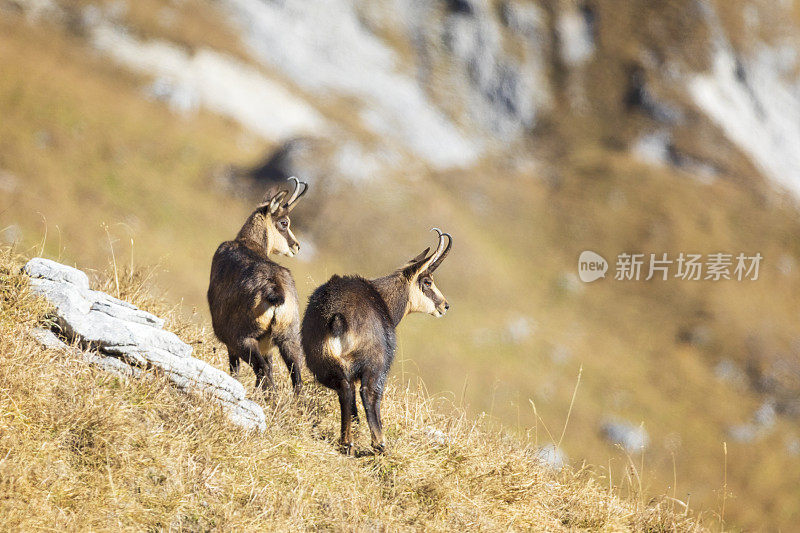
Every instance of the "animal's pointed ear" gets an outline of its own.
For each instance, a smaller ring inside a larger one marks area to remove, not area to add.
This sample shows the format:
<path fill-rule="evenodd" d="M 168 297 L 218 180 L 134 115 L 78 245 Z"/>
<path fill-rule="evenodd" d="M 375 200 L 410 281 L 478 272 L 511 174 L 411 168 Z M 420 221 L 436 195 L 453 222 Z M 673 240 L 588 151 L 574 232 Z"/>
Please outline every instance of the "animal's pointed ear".
<path fill-rule="evenodd" d="M 281 204 L 288 193 L 288 191 L 277 186 L 274 186 L 269 189 L 263 198 L 261 203 L 257 206 L 257 210 L 261 211 L 265 214 L 273 215 L 281 208 Z"/>
<path fill-rule="evenodd" d="M 430 251 L 430 246 L 417 256 L 413 258 L 400 268 L 406 278 L 411 279 L 417 274 L 420 266 L 425 262 Z"/>
<path fill-rule="evenodd" d="M 289 192 L 284 190 L 275 195 L 270 201 L 269 204 L 268 211 L 271 215 L 275 215 L 279 210 L 283 208 L 282 204 L 285 198 Z"/>
<path fill-rule="evenodd" d="M 427 256 L 430 251 L 430 247 L 428 247 L 422 252 L 417 256 L 409 261 L 408 264 L 409 265 L 416 263 L 423 260 L 423 259 L 427 257 Z"/>

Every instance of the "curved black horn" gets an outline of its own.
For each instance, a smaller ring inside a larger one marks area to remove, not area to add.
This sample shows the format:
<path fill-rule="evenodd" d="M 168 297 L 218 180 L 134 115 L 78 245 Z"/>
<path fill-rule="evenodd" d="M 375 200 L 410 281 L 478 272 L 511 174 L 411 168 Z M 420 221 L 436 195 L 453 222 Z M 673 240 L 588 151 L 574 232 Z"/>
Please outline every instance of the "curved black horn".
<path fill-rule="evenodd" d="M 447 255 L 448 255 L 452 245 L 452 236 L 448 233 L 440 233 L 440 240 L 447 236 L 447 244 L 445 248 L 437 258 L 433 262 L 428 268 L 428 271 L 431 272 L 435 271 Z"/>
<path fill-rule="evenodd" d="M 291 211 L 298 200 L 307 192 L 308 188 L 308 184 L 305 182 L 299 180 L 293 176 L 287 179 L 295 182 L 295 187 L 291 195 L 285 204 L 285 208 Z"/>
<path fill-rule="evenodd" d="M 300 182 L 299 181 L 296 177 L 292 176 L 287 179 L 287 181 L 293 181 L 294 183 L 294 188 L 291 195 L 287 201 L 287 203 L 291 203 L 295 198 L 298 192 L 300 186 Z"/>
<path fill-rule="evenodd" d="M 436 261 L 443 251 L 444 247 L 442 235 L 443 235 L 439 228 L 431 228 L 431 231 L 436 231 L 439 237 L 439 242 L 434 252 L 421 263 L 420 262 L 418 272 L 422 272 L 429 269 L 430 265 Z"/>

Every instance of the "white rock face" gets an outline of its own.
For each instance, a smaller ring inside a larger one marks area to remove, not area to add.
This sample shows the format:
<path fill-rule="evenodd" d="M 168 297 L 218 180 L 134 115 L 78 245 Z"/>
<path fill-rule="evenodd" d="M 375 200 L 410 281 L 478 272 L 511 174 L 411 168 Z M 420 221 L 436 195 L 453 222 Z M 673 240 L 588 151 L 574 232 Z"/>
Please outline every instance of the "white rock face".
<path fill-rule="evenodd" d="M 280 71 L 300 87 L 320 97 L 343 96 L 356 99 L 361 105 L 360 115 L 365 125 L 375 134 L 395 141 L 435 168 L 467 166 L 474 162 L 482 150 L 477 142 L 466 137 L 428 98 L 413 76 L 403 72 L 396 52 L 363 26 L 351 1 L 307 0 L 286 0 L 279 2 L 264 2 L 256 0 L 225 0 L 226 4 L 240 27 L 244 30 L 246 41 L 256 56 L 267 65 Z"/>
<path fill-rule="evenodd" d="M 36 328 L 31 331 L 31 336 L 39 342 L 44 348 L 51 349 L 67 349 L 70 347 L 52 331 L 45 328 Z"/>
<path fill-rule="evenodd" d="M 715 51 L 713 68 L 709 73 L 697 75 L 690 81 L 689 91 L 696 104 L 722 128 L 728 138 L 740 148 L 766 176 L 795 193 L 800 195 L 800 80 L 791 83 L 781 78 L 773 65 L 775 52 L 765 48 L 756 57 L 744 60 L 738 65 L 730 49 L 720 43 Z"/>
<path fill-rule="evenodd" d="M 559 38 L 561 43 L 561 52 L 562 60 L 568 65 L 574 67 L 580 66 L 589 60 L 592 56 L 594 52 L 594 40 L 592 34 L 592 29 L 589 24 L 584 15 L 574 8 L 565 10 L 559 17 L 557 29 Z"/>
<path fill-rule="evenodd" d="M 232 58 L 210 50 L 201 49 L 192 55 L 170 42 L 156 40 L 145 42 L 139 41 L 121 29 L 103 21 L 91 27 L 91 39 L 93 46 L 128 68 L 158 78 L 148 91 L 151 96 L 165 100 L 177 111 L 190 112 L 200 107 L 233 119 L 249 130 L 272 142 L 300 135 L 323 135 L 327 127 L 325 119 L 311 106 L 294 96 L 283 86 L 269 79 L 254 69 Z"/>
<path fill-rule="evenodd" d="M 445 18 L 443 26 L 443 39 L 465 79 L 459 83 L 473 121 L 493 136 L 505 140 L 517 138 L 535 125 L 540 111 L 549 107 L 550 97 L 544 53 L 547 30 L 544 13 L 534 4 L 508 2 L 504 4 L 502 16 L 511 33 L 521 45 L 519 58 L 509 56 L 504 49 L 503 36 L 504 29 L 492 12 L 495 8 L 486 2 L 473 2 L 470 13 L 451 13 Z"/>
<path fill-rule="evenodd" d="M 192 348 L 172 333 L 163 329 L 164 320 L 102 292 L 90 289 L 88 277 L 80 270 L 42 258 L 33 258 L 23 269 L 31 278 L 31 286 L 54 306 L 58 325 L 67 338 L 89 348 L 98 350 L 99 355 L 87 354 L 87 360 L 108 370 L 126 375 L 136 375 L 141 368 L 157 368 L 182 390 L 198 392 L 208 396 L 219 402 L 233 422 L 245 428 L 264 430 L 266 426 L 264 411 L 255 403 L 247 399 L 242 384 L 224 372 L 192 356 Z M 58 346 L 56 337 L 39 332 L 34 334 L 47 347 Z"/>
<path fill-rule="evenodd" d="M 114 357 L 101 355 L 89 351 L 79 350 L 75 350 L 56 335 L 53 331 L 43 328 L 36 328 L 31 331 L 31 336 L 39 342 L 45 349 L 56 350 L 74 351 L 83 358 L 86 362 L 124 378 L 135 377 L 139 377 L 142 372 L 140 368 L 131 366 L 123 361 Z"/>
<path fill-rule="evenodd" d="M 704 1 L 701 5 L 712 33 L 713 65 L 709 72 L 695 75 L 689 80 L 688 90 L 696 105 L 725 132 L 726 136 L 746 154 L 764 175 L 795 194 L 800 196 L 800 79 L 797 72 L 797 43 L 775 48 L 764 45 L 745 56 L 737 56 L 711 3 Z"/>

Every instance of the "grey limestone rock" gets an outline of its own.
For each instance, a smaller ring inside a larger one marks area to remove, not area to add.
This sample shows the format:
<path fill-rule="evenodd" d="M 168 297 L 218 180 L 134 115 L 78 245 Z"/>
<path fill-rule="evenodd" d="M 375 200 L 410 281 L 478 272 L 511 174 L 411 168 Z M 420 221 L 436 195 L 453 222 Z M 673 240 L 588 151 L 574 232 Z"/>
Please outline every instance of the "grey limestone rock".
<path fill-rule="evenodd" d="M 55 320 L 65 337 L 85 348 L 84 359 L 107 370 L 123 376 L 137 376 L 143 369 L 158 368 L 181 390 L 198 392 L 212 398 L 221 404 L 233 422 L 248 429 L 266 429 L 265 415 L 259 406 L 247 398 L 242 384 L 224 372 L 192 356 L 192 348 L 173 333 L 163 329 L 165 320 L 139 309 L 131 304 L 90 288 L 88 276 L 80 270 L 44 258 L 34 258 L 25 265 L 24 270 L 30 277 L 33 289 L 47 299 L 55 308 Z M 47 348 L 71 348 L 50 331 L 40 329 L 32 333 Z"/>

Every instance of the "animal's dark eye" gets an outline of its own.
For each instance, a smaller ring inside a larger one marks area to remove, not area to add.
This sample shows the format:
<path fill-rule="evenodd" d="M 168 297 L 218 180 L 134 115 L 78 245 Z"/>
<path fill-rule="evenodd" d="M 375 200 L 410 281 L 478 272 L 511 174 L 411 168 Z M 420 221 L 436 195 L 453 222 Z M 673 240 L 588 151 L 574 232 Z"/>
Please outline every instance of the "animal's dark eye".
<path fill-rule="evenodd" d="M 281 219 L 279 223 L 282 228 L 287 228 L 289 225 L 289 221 L 285 219 Z"/>
<path fill-rule="evenodd" d="M 431 287 L 432 283 L 432 280 L 428 278 L 427 278 L 423 280 L 423 285 L 426 287 Z"/>

